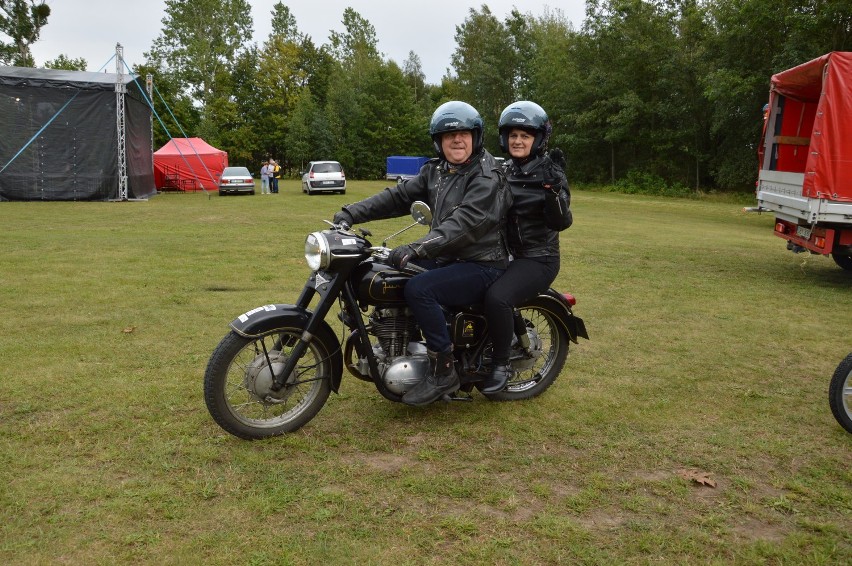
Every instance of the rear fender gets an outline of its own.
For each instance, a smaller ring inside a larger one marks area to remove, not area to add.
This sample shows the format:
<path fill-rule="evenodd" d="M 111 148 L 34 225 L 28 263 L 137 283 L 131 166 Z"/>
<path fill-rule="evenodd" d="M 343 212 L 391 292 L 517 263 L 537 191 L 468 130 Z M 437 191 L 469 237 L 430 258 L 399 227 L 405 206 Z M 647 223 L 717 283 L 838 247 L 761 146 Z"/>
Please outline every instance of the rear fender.
<path fill-rule="evenodd" d="M 243 337 L 253 339 L 277 330 L 290 329 L 304 329 L 313 315 L 311 311 L 299 306 L 287 304 L 272 304 L 255 308 L 237 317 L 229 325 L 233 331 Z M 340 343 L 334 332 L 325 320 L 319 322 L 316 333 L 321 332 L 329 338 L 334 340 L 333 344 L 328 344 L 329 352 L 332 357 L 332 390 L 338 392 L 342 376 L 342 363 Z M 335 362 L 335 355 L 341 361 Z"/>
<path fill-rule="evenodd" d="M 559 322 L 567 332 L 571 341 L 577 343 L 579 337 L 589 339 L 583 320 L 572 313 L 571 306 L 564 296 L 552 289 L 549 289 L 544 292 L 518 306 L 518 308 L 531 307 L 536 307 L 553 315 Z"/>

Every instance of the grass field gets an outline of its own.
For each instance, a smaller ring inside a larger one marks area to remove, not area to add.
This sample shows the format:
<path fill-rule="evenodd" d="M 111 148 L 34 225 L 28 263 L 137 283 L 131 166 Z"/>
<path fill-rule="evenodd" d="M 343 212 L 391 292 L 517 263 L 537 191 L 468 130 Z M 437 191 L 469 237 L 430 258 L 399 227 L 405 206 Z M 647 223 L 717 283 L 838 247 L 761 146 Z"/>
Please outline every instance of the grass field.
<path fill-rule="evenodd" d="M 348 378 L 315 419 L 294 435 L 248 443 L 227 435 L 209 419 L 202 397 L 202 375 L 208 357 L 235 316 L 260 304 L 294 301 L 308 274 L 302 253 L 304 239 L 339 207 L 382 188 L 383 183 L 350 182 L 348 195 L 307 197 L 288 181 L 278 195 L 234 197 L 164 194 L 142 203 L 2 203 L 0 275 L 0 563 L 5 564 L 664 564 L 849 564 L 852 560 L 852 437 L 833 421 L 826 390 L 834 368 L 852 349 L 852 276 L 824 257 L 793 255 L 772 232 L 772 217 L 744 214 L 735 202 L 657 198 L 574 191 L 575 225 L 562 234 L 562 269 L 554 287 L 574 293 L 592 339 L 575 346 L 555 386 L 536 400 L 513 403 L 441 403 L 418 409 L 388 402 L 369 384 Z M 407 222 L 399 219 L 369 224 L 377 242 Z"/>

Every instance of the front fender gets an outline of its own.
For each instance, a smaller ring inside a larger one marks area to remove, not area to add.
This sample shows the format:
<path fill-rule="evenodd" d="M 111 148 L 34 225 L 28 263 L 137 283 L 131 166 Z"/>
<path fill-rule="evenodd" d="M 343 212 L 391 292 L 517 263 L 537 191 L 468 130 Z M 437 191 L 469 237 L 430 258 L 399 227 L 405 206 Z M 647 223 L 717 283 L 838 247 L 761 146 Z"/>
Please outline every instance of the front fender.
<path fill-rule="evenodd" d="M 566 298 L 551 288 L 546 291 L 542 293 L 518 306 L 518 308 L 529 307 L 536 307 L 550 313 L 557 319 L 567 332 L 571 341 L 577 343 L 579 337 L 590 339 L 582 319 L 574 315 Z"/>
<path fill-rule="evenodd" d="M 258 338 L 262 335 L 278 330 L 289 329 L 304 329 L 313 315 L 312 311 L 295 305 L 285 304 L 272 304 L 255 308 L 237 317 L 229 325 L 232 330 L 239 335 L 251 339 Z M 327 322 L 323 319 L 316 328 L 315 334 L 323 336 L 326 341 L 334 341 L 330 344 L 326 344 L 331 355 L 332 369 L 332 390 L 338 392 L 342 376 L 342 354 L 339 340 Z"/>
<path fill-rule="evenodd" d="M 312 314 L 309 310 L 294 305 L 284 304 L 274 304 L 258 307 L 240 315 L 229 324 L 230 328 L 239 335 L 248 338 L 256 338 L 263 334 L 282 328 L 304 328 Z"/>

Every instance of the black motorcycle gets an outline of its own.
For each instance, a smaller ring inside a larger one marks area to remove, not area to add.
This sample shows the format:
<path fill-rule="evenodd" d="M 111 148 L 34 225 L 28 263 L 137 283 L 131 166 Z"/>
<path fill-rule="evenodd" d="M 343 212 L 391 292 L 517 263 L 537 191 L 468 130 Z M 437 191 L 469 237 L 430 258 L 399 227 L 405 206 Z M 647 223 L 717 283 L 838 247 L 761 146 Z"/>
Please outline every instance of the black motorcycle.
<path fill-rule="evenodd" d="M 307 235 L 304 254 L 312 273 L 295 304 L 269 304 L 245 312 L 230 323 L 230 330 L 210 357 L 204 376 L 204 396 L 209 413 L 224 430 L 243 439 L 258 439 L 294 431 L 309 422 L 323 406 L 331 391 L 339 392 L 344 367 L 356 378 L 373 383 L 384 397 L 396 402 L 431 370 L 426 346 L 404 297 L 405 283 L 422 269 L 411 263 L 400 271 L 387 264 L 387 238 L 380 247 L 373 247 L 366 238 L 373 235 L 362 227 L 357 234 L 347 226 L 327 222 L 332 228 Z M 574 297 L 550 289 L 515 309 L 515 331 L 510 362 L 515 374 L 503 391 L 484 395 L 489 399 L 502 401 L 528 399 L 543 393 L 559 375 L 568 355 L 569 343 L 588 336 L 583 320 L 573 314 Z M 481 305 L 445 310 L 462 387 L 446 400 L 473 400 L 472 391 L 491 371 L 491 343 Z M 417 201 L 411 211 L 416 223 L 388 237 L 393 237 L 416 225 L 432 223 L 429 206 Z M 343 346 L 327 320 L 332 308 L 339 301 L 338 317 L 347 335 Z"/>

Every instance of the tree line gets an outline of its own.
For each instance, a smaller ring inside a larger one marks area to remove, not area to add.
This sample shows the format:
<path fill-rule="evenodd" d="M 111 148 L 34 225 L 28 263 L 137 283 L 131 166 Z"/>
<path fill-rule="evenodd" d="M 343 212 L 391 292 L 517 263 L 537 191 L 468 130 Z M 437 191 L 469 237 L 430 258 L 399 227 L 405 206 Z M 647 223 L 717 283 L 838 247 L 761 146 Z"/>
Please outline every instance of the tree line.
<path fill-rule="evenodd" d="M 167 0 L 161 31 L 135 72 L 154 76 L 154 105 L 166 128 L 154 127 L 157 148 L 171 137 L 198 136 L 228 152 L 230 161 L 257 170 L 261 161 L 273 156 L 294 175 L 311 159 L 340 160 L 351 178 L 382 178 L 388 154 L 433 155 L 427 127 L 433 109 L 446 100 L 462 99 L 477 107 L 486 122 L 486 148 L 499 156 L 496 126 L 501 109 L 517 99 L 535 100 L 547 110 L 555 128 L 551 143 L 568 154 L 571 181 L 612 184 L 627 179 L 695 189 L 751 189 L 756 175 L 756 152 L 771 75 L 833 50 L 849 50 L 852 39 L 852 3 L 841 0 L 587 0 L 584 22 L 576 29 L 557 8 L 537 15 L 514 10 L 501 18 L 484 5 L 470 11 L 455 31 L 456 46 L 441 84 L 426 84 L 419 56 L 412 51 L 401 65 L 380 53 L 374 26 L 351 7 L 342 12 L 342 32 L 331 31 L 327 44 L 318 45 L 300 29 L 287 5 L 276 2 L 271 13 L 272 33 L 259 45 L 252 41 L 253 25 L 248 0 Z M 35 66 L 25 47 L 36 40 L 50 13 L 34 0 L 0 0 L 0 30 L 13 40 L 0 44 L 0 63 Z M 85 69 L 85 61 L 62 54 L 45 67 Z"/>

